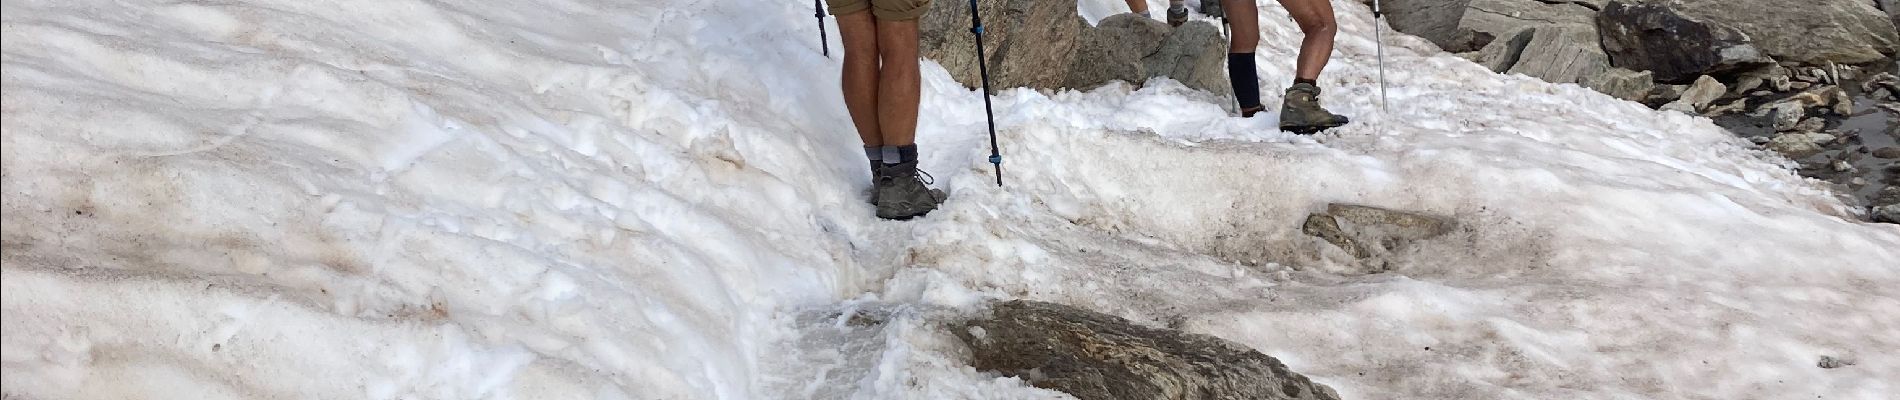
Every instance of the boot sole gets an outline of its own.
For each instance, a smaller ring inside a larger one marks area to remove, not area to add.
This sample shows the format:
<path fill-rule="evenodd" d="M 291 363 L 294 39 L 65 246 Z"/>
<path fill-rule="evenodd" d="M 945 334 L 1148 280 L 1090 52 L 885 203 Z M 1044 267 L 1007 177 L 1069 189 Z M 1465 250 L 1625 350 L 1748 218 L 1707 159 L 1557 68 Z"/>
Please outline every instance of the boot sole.
<path fill-rule="evenodd" d="M 1281 130 L 1300 135 L 1312 135 L 1331 129 L 1345 125 L 1333 125 L 1331 126 L 1285 126 L 1281 127 Z"/>

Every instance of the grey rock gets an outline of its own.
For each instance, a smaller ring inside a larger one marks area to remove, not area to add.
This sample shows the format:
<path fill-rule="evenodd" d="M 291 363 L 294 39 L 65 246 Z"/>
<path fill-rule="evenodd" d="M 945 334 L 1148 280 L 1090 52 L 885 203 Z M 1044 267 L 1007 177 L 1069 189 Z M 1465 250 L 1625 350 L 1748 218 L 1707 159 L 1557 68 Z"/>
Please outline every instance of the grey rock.
<path fill-rule="evenodd" d="M 1814 86 L 1814 84 L 1810 82 L 1804 81 L 1789 82 L 1789 89 L 1794 90 L 1800 90 L 1807 89 Z"/>
<path fill-rule="evenodd" d="M 1283 363 L 1257 351 L 1215 337 L 1147 327 L 1113 316 L 1052 303 L 1017 300 L 994 305 L 987 317 L 975 319 L 953 332 L 971 348 L 974 368 L 1023 379 L 1034 387 L 1056 390 L 1084 400 L 1163 399 L 1236 399 L 1335 400 L 1340 397 L 1330 388 L 1288 369 Z"/>
<path fill-rule="evenodd" d="M 1067 66 L 1071 65 L 1087 22 L 1078 15 L 1074 2 L 1023 0 L 978 0 L 978 7 L 984 17 L 984 44 L 993 89 L 1024 87 L 1047 89 L 1060 88 L 1067 82 Z M 919 22 L 920 53 L 948 70 L 951 76 L 968 88 L 977 88 L 980 84 L 974 35 L 970 32 L 970 13 L 967 2 L 935 1 Z"/>
<path fill-rule="evenodd" d="M 1784 101 L 1778 102 L 1764 108 L 1766 115 L 1772 117 L 1772 126 L 1778 132 L 1790 131 L 1795 129 L 1806 113 L 1806 108 L 1801 102 L 1795 102 Z"/>
<path fill-rule="evenodd" d="M 1456 227 L 1449 218 L 1358 205 L 1338 204 L 1329 204 L 1326 211 L 1309 215 L 1302 227 L 1302 233 L 1317 237 L 1346 251 L 1349 255 L 1362 260 L 1384 256 L 1408 247 L 1415 242 L 1444 235 Z"/>
<path fill-rule="evenodd" d="M 1459 53 L 1480 50 L 1495 40 L 1525 27 L 1549 24 L 1591 24 L 1595 10 L 1586 5 L 1595 1 L 1565 1 L 1547 2 L 1532 0 L 1385 0 L 1382 5 L 1386 13 L 1389 24 L 1396 30 L 1429 40 L 1448 52 Z"/>
<path fill-rule="evenodd" d="M 1786 133 L 1773 137 L 1768 144 L 1769 148 L 1786 156 L 1791 159 L 1801 159 L 1818 154 L 1825 150 L 1824 144 L 1832 141 L 1836 138 L 1832 135 L 1820 133 Z"/>
<path fill-rule="evenodd" d="M 1809 133 L 1816 133 L 1826 128 L 1826 120 L 1822 118 L 1806 118 L 1796 124 L 1792 130 L 1796 132 Z"/>
<path fill-rule="evenodd" d="M 1140 60 L 1147 70 L 1146 78 L 1165 76 L 1180 82 L 1187 86 L 1223 96 L 1231 95 L 1232 88 L 1226 74 L 1227 41 L 1220 33 L 1220 28 L 1203 21 L 1193 21 L 1173 29 L 1157 50 Z"/>
<path fill-rule="evenodd" d="M 1666 105 L 1662 109 L 1692 114 L 1705 109 L 1721 96 L 1727 92 L 1727 87 L 1714 78 L 1706 75 L 1698 79 L 1683 94 L 1679 99 Z"/>
<path fill-rule="evenodd" d="M 979 0 L 978 6 L 985 16 L 985 48 L 989 63 L 992 89 L 1023 87 L 1039 89 L 1092 89 L 1113 81 L 1125 81 L 1139 86 L 1151 77 L 1168 76 L 1188 86 L 1222 95 L 1232 93 L 1224 75 L 1225 43 L 1214 26 L 1203 21 L 1194 21 L 1177 28 L 1129 13 L 1104 18 L 1099 26 L 1091 26 L 1076 13 L 1075 4 L 1044 0 Z M 973 35 L 969 33 L 968 2 L 938 1 L 920 22 L 921 53 L 946 68 L 958 82 L 973 90 L 980 85 Z"/>
<path fill-rule="evenodd" d="M 1648 94 L 1646 103 L 1658 105 L 1665 104 L 1675 101 L 1680 98 L 1688 88 L 1688 85 L 1658 85 Z"/>
<path fill-rule="evenodd" d="M 1171 29 L 1165 22 L 1131 13 L 1123 13 L 1102 19 L 1094 29 L 1084 29 L 1076 55 L 1068 64 L 1069 73 L 1063 87 L 1076 88 L 1092 88 L 1116 80 L 1137 83 L 1142 82 L 1148 75 L 1141 59 L 1158 50 Z"/>
<path fill-rule="evenodd" d="M 1871 155 L 1877 158 L 1888 159 L 1900 159 L 1900 147 L 1884 147 L 1873 151 L 1872 151 Z"/>
<path fill-rule="evenodd" d="M 1594 20 L 1601 33 L 1601 43 L 1615 67 L 1653 71 L 1660 82 L 1684 83 L 1704 75 L 1725 75 L 1765 65 L 1774 62 L 1750 41 L 1747 35 L 1736 29 L 1683 11 L 1670 3 L 1619 0 L 1609 3 Z"/>
<path fill-rule="evenodd" d="M 1804 0 L 1794 4 L 1785 0 L 1675 0 L 1684 14 L 1733 28 L 1746 34 L 1754 45 L 1775 59 L 1813 65 L 1824 65 L 1830 62 L 1841 64 L 1858 64 L 1878 61 L 1900 52 L 1900 37 L 1890 16 L 1876 9 L 1873 2 L 1868 0 Z"/>
<path fill-rule="evenodd" d="M 1619 68 L 1611 68 L 1599 74 L 1585 78 L 1579 83 L 1583 86 L 1604 93 L 1616 98 L 1633 101 L 1642 101 L 1654 88 L 1653 73 L 1646 71 L 1635 71 Z"/>
<path fill-rule="evenodd" d="M 1872 221 L 1900 224 L 1900 186 L 1888 186 L 1880 190 L 1871 200 L 1870 215 Z"/>
<path fill-rule="evenodd" d="M 1548 24 L 1532 28 L 1532 35 L 1515 62 L 1507 72 L 1522 74 L 1555 83 L 1579 83 L 1583 78 L 1600 74 L 1610 69 L 1609 57 L 1599 46 L 1597 29 L 1592 24 Z"/>
<path fill-rule="evenodd" d="M 1534 28 L 1521 28 L 1505 34 L 1499 38 L 1492 41 L 1477 52 L 1459 53 L 1469 55 L 1464 57 L 1484 66 L 1492 71 L 1501 73 L 1509 71 L 1521 58 L 1524 50 L 1529 43 L 1534 33 Z"/>
<path fill-rule="evenodd" d="M 1855 365 L 1856 365 L 1856 362 L 1850 359 L 1839 358 L 1825 355 L 1820 357 L 1817 366 L 1824 369 L 1832 369 Z"/>

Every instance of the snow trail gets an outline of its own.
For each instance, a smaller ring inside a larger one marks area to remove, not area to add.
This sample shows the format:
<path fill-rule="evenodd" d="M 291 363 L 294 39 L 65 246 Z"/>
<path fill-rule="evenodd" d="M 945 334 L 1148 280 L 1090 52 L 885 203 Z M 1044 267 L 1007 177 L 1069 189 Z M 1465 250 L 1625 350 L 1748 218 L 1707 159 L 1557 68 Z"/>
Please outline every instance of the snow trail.
<path fill-rule="evenodd" d="M 999 297 L 1057 301 L 1237 341 L 1277 357 L 1349 398 L 1884 398 L 1900 375 L 1899 227 L 1857 223 L 1829 191 L 1702 119 L 1646 109 L 1577 87 L 1493 74 L 1411 37 L 1388 36 L 1392 111 L 1377 113 L 1369 10 L 1341 0 L 1339 50 L 1323 81 L 1325 103 L 1361 122 L 1315 138 L 1275 132 L 1273 118 L 1230 119 L 1217 98 L 1165 81 L 1076 92 L 1001 91 L 995 99 L 1009 187 L 990 184 L 980 98 L 927 61 L 920 139 L 928 169 L 952 195 L 945 208 L 913 223 L 878 221 L 860 197 L 867 173 L 837 91 L 837 64 L 819 55 L 808 4 L 794 2 L 609 0 L 132 2 L 11 0 L 0 4 L 4 43 L 4 268 L 0 268 L 4 393 L 25 398 L 908 398 L 1020 399 L 1063 396 L 968 369 L 944 322 Z M 1453 215 L 1462 229 L 1406 255 L 1396 270 L 1370 275 L 1298 230 L 1300 219 L 1334 201 Z M 1289 80 L 1299 31 L 1278 6 L 1263 1 L 1260 65 L 1268 103 Z M 1117 0 L 1087 0 L 1078 7 L 1093 20 L 1122 7 Z M 1816 368 L 1821 355 L 1857 360 L 1846 368 Z"/>

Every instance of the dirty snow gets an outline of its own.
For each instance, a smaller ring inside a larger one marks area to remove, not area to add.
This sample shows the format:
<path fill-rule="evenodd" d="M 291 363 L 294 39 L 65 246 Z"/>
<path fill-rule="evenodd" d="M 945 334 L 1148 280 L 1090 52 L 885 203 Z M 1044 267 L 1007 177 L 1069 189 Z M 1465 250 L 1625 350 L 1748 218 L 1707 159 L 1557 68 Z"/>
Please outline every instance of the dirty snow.
<path fill-rule="evenodd" d="M 991 184 L 980 98 L 927 61 L 920 138 L 927 168 L 952 195 L 943 209 L 914 222 L 878 221 L 860 197 L 867 173 L 837 91 L 837 60 L 821 57 L 810 3 L 749 1 L 498 0 L 478 2 L 367 0 L 201 2 L 8 0 L 0 5 L 4 54 L 4 232 L 0 393 L 24 399 L 208 398 L 1038 399 L 1064 396 L 968 368 L 947 324 L 992 299 L 1025 298 L 1060 302 L 1237 341 L 1272 355 L 1352 399 L 1886 398 L 1900 387 L 1900 227 L 1860 223 L 1824 186 L 1793 175 L 1788 163 L 1691 116 L 1656 112 L 1572 86 L 1493 74 L 1414 38 L 1388 38 L 1392 104 L 1378 107 L 1369 11 L 1354 1 L 1337 1 L 1342 32 L 1323 100 L 1361 122 L 1312 138 L 1275 132 L 1274 118 L 1230 119 L 1221 100 L 1166 80 L 1076 92 L 1001 91 L 995 98 L 1009 187 Z M 1451 215 L 1463 228 L 1411 252 L 1391 271 L 1368 271 L 1298 230 L 1300 219 L 1334 201 Z M 1298 30 L 1276 3 L 1262 2 L 1261 74 L 1270 103 L 1290 77 Z M 1119 0 L 1087 0 L 1079 8 L 1094 19 L 1121 6 Z M 1821 356 L 1855 361 L 1844 368 L 1818 368 Z"/>

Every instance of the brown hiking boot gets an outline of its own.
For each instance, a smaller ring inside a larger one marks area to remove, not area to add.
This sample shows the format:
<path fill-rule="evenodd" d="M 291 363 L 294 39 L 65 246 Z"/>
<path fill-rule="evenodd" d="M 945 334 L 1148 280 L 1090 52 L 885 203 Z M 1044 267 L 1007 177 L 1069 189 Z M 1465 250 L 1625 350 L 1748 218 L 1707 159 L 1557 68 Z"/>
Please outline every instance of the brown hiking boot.
<path fill-rule="evenodd" d="M 1310 83 L 1297 83 L 1286 90 L 1280 117 L 1280 129 L 1298 134 L 1311 134 L 1344 125 L 1350 122 L 1348 118 L 1331 112 L 1320 106 L 1318 98 L 1321 92 L 1320 88 Z"/>
<path fill-rule="evenodd" d="M 928 174 L 919 170 L 916 161 L 897 164 L 887 164 L 881 167 L 878 179 L 873 189 L 876 200 L 876 214 L 880 219 L 905 220 L 924 215 L 936 209 L 946 198 L 944 192 L 928 187 L 932 179 Z"/>

